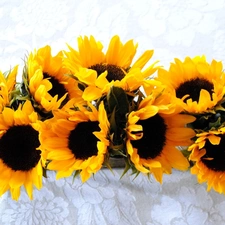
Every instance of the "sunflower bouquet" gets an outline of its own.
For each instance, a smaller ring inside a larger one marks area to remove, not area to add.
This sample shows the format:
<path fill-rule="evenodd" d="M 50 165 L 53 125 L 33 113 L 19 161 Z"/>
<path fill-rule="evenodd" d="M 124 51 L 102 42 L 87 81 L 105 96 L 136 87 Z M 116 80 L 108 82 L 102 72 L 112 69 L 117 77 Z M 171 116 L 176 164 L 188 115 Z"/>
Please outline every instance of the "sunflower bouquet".
<path fill-rule="evenodd" d="M 113 170 L 115 161 L 119 161 L 124 169 L 122 176 L 129 171 L 135 176 L 141 173 L 148 176 L 152 175 L 158 182 L 163 183 L 163 174 L 171 174 L 173 168 L 184 171 L 190 169 L 191 173 L 196 174 L 198 182 L 208 182 L 208 190 L 212 188 L 221 193 L 225 193 L 225 149 L 224 105 L 225 87 L 225 75 L 222 68 L 222 63 L 214 60 L 209 64 L 204 57 L 185 58 L 184 63 L 177 58 L 167 71 L 156 62 L 150 63 L 154 50 L 147 50 L 134 62 L 138 45 L 131 40 L 123 44 L 117 35 L 111 39 L 107 49 L 103 52 L 103 44 L 91 36 L 78 37 L 78 49 L 68 46 L 68 50 L 62 50 L 56 55 L 52 57 L 51 46 L 46 46 L 30 53 L 25 60 L 21 82 L 17 82 L 18 72 L 18 66 L 4 74 L 0 72 L 0 196 L 9 190 L 13 199 L 18 200 L 20 195 L 20 187 L 24 186 L 31 200 L 34 185 L 39 190 L 42 186 L 42 180 L 48 170 L 56 170 L 56 179 L 72 176 L 80 176 L 83 183 L 102 168 Z"/>
<path fill-rule="evenodd" d="M 190 171 L 197 176 L 199 183 L 207 182 L 207 186 L 208 192 L 211 188 L 220 193 L 225 193 L 225 182 L 224 177 L 225 173 L 225 137 L 224 133 L 225 125 L 225 110 L 224 106 L 225 98 L 225 74 L 223 70 L 222 62 L 218 62 L 214 60 L 209 64 L 204 56 L 200 57 L 199 56 L 192 59 L 188 57 L 186 57 L 183 63 L 179 59 L 175 59 L 175 63 L 172 63 L 169 70 L 160 69 L 158 73 L 158 79 L 169 87 L 179 100 L 182 106 L 184 114 L 191 115 L 197 118 L 191 123 L 187 124 L 187 126 L 193 129 L 196 134 L 194 138 L 192 138 L 193 142 L 190 146 L 187 146 L 183 153 L 188 156 L 188 158 L 192 165 Z"/>

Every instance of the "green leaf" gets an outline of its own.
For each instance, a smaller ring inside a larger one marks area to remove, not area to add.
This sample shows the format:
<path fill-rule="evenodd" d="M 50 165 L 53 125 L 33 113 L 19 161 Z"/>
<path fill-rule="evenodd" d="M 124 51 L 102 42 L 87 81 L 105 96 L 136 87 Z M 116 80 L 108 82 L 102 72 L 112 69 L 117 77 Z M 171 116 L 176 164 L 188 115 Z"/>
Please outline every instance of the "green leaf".
<path fill-rule="evenodd" d="M 80 82 L 78 84 L 78 88 L 82 91 L 84 91 L 86 87 L 86 85 Z"/>
<path fill-rule="evenodd" d="M 47 169 L 43 168 L 42 167 L 43 173 L 43 177 L 47 178 Z"/>
<path fill-rule="evenodd" d="M 221 117 L 218 117 L 216 121 L 214 122 L 209 122 L 209 128 L 217 128 L 221 126 Z"/>
<path fill-rule="evenodd" d="M 104 166 L 108 168 L 112 173 L 114 176 L 114 173 L 112 168 L 109 162 L 107 160 L 104 164 Z"/>
<path fill-rule="evenodd" d="M 123 172 L 121 176 L 120 177 L 121 180 L 123 176 L 127 173 L 130 168 L 130 166 L 128 162 L 126 160 L 125 163 L 125 167 Z"/>
<path fill-rule="evenodd" d="M 184 150 L 181 150 L 181 153 L 185 156 L 183 157 L 189 158 L 189 157 L 191 153 L 191 152 L 186 149 L 182 149 Z"/>
<path fill-rule="evenodd" d="M 73 176 L 72 184 L 73 183 L 74 183 L 75 178 L 80 174 L 81 170 L 76 170 Z"/>
<path fill-rule="evenodd" d="M 138 171 L 134 173 L 135 175 L 133 179 L 131 180 L 133 181 L 137 178 L 140 173 L 140 171 Z"/>
<path fill-rule="evenodd" d="M 123 88 L 112 86 L 107 96 L 108 108 L 110 112 L 114 112 L 112 111 L 115 110 L 120 112 L 120 114 L 125 115 L 129 110 L 129 104 L 126 92 L 122 89 Z"/>
<path fill-rule="evenodd" d="M 117 129 L 116 120 L 116 108 L 114 108 L 109 118 L 110 128 L 114 133 Z"/>

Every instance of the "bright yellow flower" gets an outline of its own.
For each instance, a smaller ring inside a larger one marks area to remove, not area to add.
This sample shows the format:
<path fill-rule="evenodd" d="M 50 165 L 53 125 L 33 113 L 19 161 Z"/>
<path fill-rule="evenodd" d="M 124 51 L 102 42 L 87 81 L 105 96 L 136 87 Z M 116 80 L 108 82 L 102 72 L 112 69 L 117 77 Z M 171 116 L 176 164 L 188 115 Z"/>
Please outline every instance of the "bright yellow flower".
<path fill-rule="evenodd" d="M 192 129 L 185 127 L 186 124 L 192 122 L 195 118 L 191 116 L 187 115 L 178 114 L 176 108 L 176 104 L 171 103 L 167 97 L 167 95 L 162 95 L 156 99 L 150 95 L 140 103 L 138 110 L 130 113 L 128 117 L 127 130 L 127 140 L 126 144 L 128 153 L 131 161 L 139 172 L 148 174 L 152 173 L 157 181 L 162 182 L 163 173 L 171 174 L 173 168 L 181 170 L 187 170 L 190 164 L 180 151 L 175 147 L 180 146 L 187 146 L 192 143 L 190 139 L 196 135 Z"/>
<path fill-rule="evenodd" d="M 0 74 L 0 112 L 3 110 L 4 106 L 10 106 L 12 102 L 11 101 L 13 100 L 12 91 L 14 90 L 16 82 L 16 78 L 18 69 L 18 66 L 14 67 L 5 77 L 4 75 L 1 71 Z"/>
<path fill-rule="evenodd" d="M 78 88 L 76 80 L 68 76 L 68 71 L 62 66 L 63 56 L 62 52 L 60 52 L 55 56 L 51 56 L 51 49 L 49 45 L 44 47 L 37 50 L 39 51 L 35 51 L 29 55 L 26 67 L 24 81 L 27 86 L 28 91 L 31 95 L 35 102 L 35 106 L 48 112 L 62 107 L 71 99 L 75 99 L 78 103 L 83 101 L 81 97 L 82 93 Z"/>
<path fill-rule="evenodd" d="M 105 55 L 103 52 L 103 45 L 99 42 L 95 40 L 92 35 L 89 39 L 85 36 L 84 38 L 80 37 L 78 39 L 78 52 L 69 46 L 69 52 L 65 52 L 66 57 L 64 62 L 66 66 L 80 82 L 84 83 L 88 87 L 84 90 L 83 99 L 90 101 L 99 98 L 103 94 L 108 93 L 109 89 L 113 85 L 123 88 L 124 90 L 133 91 L 141 86 L 145 78 L 153 74 L 156 70 L 155 63 L 151 65 L 142 71 L 143 68 L 151 58 L 153 54 L 153 50 L 146 50 L 136 62 L 132 64 L 132 62 L 136 52 L 137 46 L 130 40 L 124 44 L 120 40 L 119 36 L 115 35 L 111 40 Z"/>
<path fill-rule="evenodd" d="M 40 122 L 37 115 L 34 111 L 30 101 L 26 101 L 23 106 L 21 104 L 16 111 L 10 108 L 5 107 L 3 111 L 0 115 L 0 196 L 8 190 L 10 190 L 13 199 L 18 200 L 20 193 L 20 188 L 23 184 L 31 200 L 32 196 L 33 185 L 35 185 L 39 190 L 42 186 L 42 167 L 40 159 L 41 157 L 41 151 L 37 149 L 40 144 L 38 136 L 39 134 Z"/>
<path fill-rule="evenodd" d="M 196 175 L 199 183 L 207 182 L 208 188 L 207 187 L 208 192 L 212 187 L 216 191 L 220 193 L 225 193 L 225 151 L 224 147 L 225 143 L 225 128 L 221 128 L 214 131 L 212 130 L 208 132 L 201 133 L 196 135 L 198 137 L 194 144 L 189 147 L 190 152 L 191 150 L 190 158 L 195 164 L 191 169 L 191 173 Z"/>
<path fill-rule="evenodd" d="M 101 169 L 103 163 L 107 152 L 107 148 L 109 145 L 109 141 L 107 138 L 109 130 L 109 124 L 103 104 L 100 104 L 98 112 L 93 106 L 91 111 L 86 110 L 71 112 L 73 111 L 58 111 L 52 119 L 46 121 L 44 125 L 40 136 L 41 148 L 43 151 L 43 158 L 47 163 L 47 169 L 56 170 L 57 174 L 56 178 L 67 177 L 71 175 L 75 171 L 79 172 L 82 180 L 84 182 L 89 179 L 91 175 Z"/>
<path fill-rule="evenodd" d="M 200 57 L 196 57 L 192 59 L 189 57 L 184 58 L 186 59 L 182 63 L 179 59 L 175 59 L 175 63 L 172 63 L 168 71 L 163 69 L 159 69 L 158 76 L 158 80 L 170 88 L 172 93 L 179 99 L 180 99 L 180 103 L 185 111 L 192 113 L 200 113 L 209 110 L 215 106 L 223 97 L 225 93 L 225 75 L 223 71 L 223 67 L 222 62 L 218 62 L 213 59 L 210 65 L 204 56 Z"/>

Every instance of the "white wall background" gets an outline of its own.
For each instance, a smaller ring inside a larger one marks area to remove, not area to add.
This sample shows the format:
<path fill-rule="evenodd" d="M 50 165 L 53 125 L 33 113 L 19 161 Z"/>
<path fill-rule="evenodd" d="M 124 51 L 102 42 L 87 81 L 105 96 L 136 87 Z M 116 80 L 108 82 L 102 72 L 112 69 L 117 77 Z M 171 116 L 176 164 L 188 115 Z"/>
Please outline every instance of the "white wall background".
<path fill-rule="evenodd" d="M 164 66 L 168 66 L 174 57 L 183 58 L 186 56 L 192 56 L 205 54 L 210 61 L 213 58 L 220 60 L 225 60 L 224 42 L 225 38 L 225 0 L 219 0 L 141 0 L 75 0 L 1 0 L 0 5 L 0 68 L 5 69 L 15 64 L 22 63 L 22 59 L 27 52 L 50 43 L 54 52 L 66 48 L 66 42 L 76 47 L 76 38 L 80 35 L 93 35 L 106 46 L 113 35 L 118 34 L 124 42 L 131 39 L 139 43 L 139 51 L 140 53 L 146 49 L 154 49 L 155 53 L 154 58 L 159 59 Z"/>

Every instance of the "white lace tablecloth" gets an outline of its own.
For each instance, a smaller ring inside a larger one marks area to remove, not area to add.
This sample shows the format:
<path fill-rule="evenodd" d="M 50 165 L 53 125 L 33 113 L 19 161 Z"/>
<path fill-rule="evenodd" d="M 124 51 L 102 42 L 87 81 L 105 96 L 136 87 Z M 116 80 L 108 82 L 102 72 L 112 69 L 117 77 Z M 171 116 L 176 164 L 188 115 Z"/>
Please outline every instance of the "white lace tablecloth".
<path fill-rule="evenodd" d="M 40 191 L 34 190 L 34 200 L 31 202 L 23 190 L 20 200 L 16 203 L 7 192 L 0 200 L 0 207 L 1 213 L 0 224 L 8 225 L 9 224 L 42 224 L 46 225 L 53 224 L 71 225 L 75 224 L 84 225 L 106 225 L 110 224 L 129 225 L 159 225 L 163 224 L 181 225 L 194 224 L 199 225 L 204 224 L 221 225 L 225 225 L 225 197 L 213 191 L 208 193 L 205 186 L 198 184 L 194 176 L 187 173 L 175 171 L 172 176 L 165 176 L 163 186 L 153 180 L 141 175 L 135 179 L 127 174 L 121 179 L 122 170 L 117 168 L 114 172 L 114 176 L 109 170 L 104 169 L 95 175 L 94 179 L 91 179 L 84 184 L 78 179 L 67 178 L 56 181 L 54 172 L 48 172 L 48 179 L 44 179 L 44 186 Z"/>
<path fill-rule="evenodd" d="M 5 71 L 17 64 L 21 64 L 20 71 L 26 54 L 36 48 L 42 47 L 47 44 L 51 45 L 54 53 L 62 49 L 66 49 L 66 43 L 76 47 L 76 38 L 80 35 L 93 35 L 106 46 L 113 35 L 118 34 L 123 42 L 132 39 L 139 44 L 137 58 L 145 49 L 154 49 L 155 53 L 153 58 L 166 67 L 176 57 L 182 59 L 186 56 L 205 55 L 210 62 L 212 58 L 225 62 L 225 0 L 138 0 L 85 0 L 81 1 L 75 0 L 1 0 L 0 5 L 0 70 Z M 124 225 L 137 224 L 152 225 L 184 225 L 191 224 L 221 225 L 225 224 L 225 196 L 212 191 L 206 192 L 206 185 L 201 185 L 197 183 L 196 177 L 187 172 L 174 171 L 172 175 L 165 175 L 163 185 L 158 184 L 152 177 L 150 181 L 142 174 L 135 179 L 127 174 L 120 180 L 121 169 L 114 170 L 114 176 L 110 171 L 103 169 L 86 183 L 82 184 L 79 178 L 73 180 L 69 178 L 56 181 L 54 172 L 48 172 L 48 178 L 43 180 L 43 187 L 40 191 L 34 190 L 34 200 L 30 202 L 23 189 L 19 202 L 11 200 L 9 193 L 4 194 L 0 199 L 0 225 L 23 225 L 27 224 L 34 225 L 70 225 L 90 225 L 106 225 L 110 224 Z"/>

